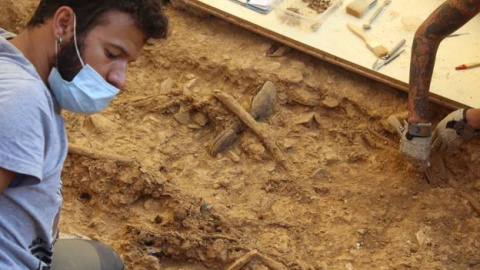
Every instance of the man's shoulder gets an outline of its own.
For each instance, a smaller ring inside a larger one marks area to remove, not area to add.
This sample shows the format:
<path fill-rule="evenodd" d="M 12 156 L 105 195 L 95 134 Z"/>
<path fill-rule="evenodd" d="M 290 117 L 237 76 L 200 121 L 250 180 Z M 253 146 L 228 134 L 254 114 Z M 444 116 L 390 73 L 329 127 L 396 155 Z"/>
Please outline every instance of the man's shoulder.
<path fill-rule="evenodd" d="M 39 78 L 31 73 L 31 67 L 26 65 L 17 59 L 11 57 L 5 56 L 0 53 L 0 79 L 9 79 L 16 78 L 20 79 L 22 78 L 26 79 L 35 78 Z"/>
<path fill-rule="evenodd" d="M 36 77 L 20 66 L 15 64 L 6 64 L 7 61 L 0 59 L 0 103 L 4 106 L 21 106 L 26 109 L 30 108 L 32 109 L 41 107 L 46 108 L 49 102 L 49 96 L 48 91 L 43 81 Z"/>
<path fill-rule="evenodd" d="M 10 91 L 19 94 L 24 94 L 24 92 L 35 95 L 35 92 L 42 93 L 46 88 L 46 87 L 42 80 L 32 75 L 28 72 L 20 67 L 15 65 L 11 65 L 7 67 L 3 65 L 0 59 L 0 91 Z"/>
<path fill-rule="evenodd" d="M 25 58 L 25 56 L 11 44 L 0 37 L 0 79 L 40 79 L 40 78 L 35 68 L 29 60 Z"/>

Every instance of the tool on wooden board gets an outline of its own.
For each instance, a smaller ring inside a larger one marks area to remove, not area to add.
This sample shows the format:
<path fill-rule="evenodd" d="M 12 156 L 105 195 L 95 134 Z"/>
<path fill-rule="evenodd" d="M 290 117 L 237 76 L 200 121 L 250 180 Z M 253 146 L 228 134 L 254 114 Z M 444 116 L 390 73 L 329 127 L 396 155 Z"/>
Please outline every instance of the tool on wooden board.
<path fill-rule="evenodd" d="M 366 29 L 366 30 L 371 28 L 371 25 L 373 22 L 378 16 L 385 7 L 390 4 L 392 0 L 385 0 L 381 6 L 377 8 L 377 9 L 370 18 L 366 24 L 363 24 L 363 28 Z"/>
<path fill-rule="evenodd" d="M 351 15 L 358 18 L 362 18 L 367 12 L 369 10 L 375 6 L 377 2 L 377 0 L 354 0 L 346 6 L 346 12 Z"/>
<path fill-rule="evenodd" d="M 472 63 L 464 64 L 460 65 L 455 68 L 457 70 L 462 70 L 478 67 L 480 67 L 480 62 L 474 62 L 476 63 Z"/>
<path fill-rule="evenodd" d="M 464 35 L 468 35 L 470 33 L 467 32 L 465 33 L 458 33 L 452 34 L 448 36 L 447 37 L 447 38 L 460 36 Z"/>
<path fill-rule="evenodd" d="M 377 58 L 372 67 L 373 70 L 378 70 L 382 67 L 386 65 L 395 59 L 402 53 L 403 53 L 405 49 L 399 50 L 405 45 L 406 41 L 405 39 L 402 39 L 388 54 L 382 57 Z"/>
<path fill-rule="evenodd" d="M 365 35 L 362 28 L 356 26 L 351 23 L 347 23 L 347 27 L 356 35 L 362 39 L 366 44 L 369 49 L 378 57 L 386 56 L 388 54 L 388 50 L 382 45 L 378 42 L 372 40 Z"/>
<path fill-rule="evenodd" d="M 252 10 L 266 15 L 268 13 L 274 8 L 270 5 L 268 0 L 230 0 L 245 7 Z"/>

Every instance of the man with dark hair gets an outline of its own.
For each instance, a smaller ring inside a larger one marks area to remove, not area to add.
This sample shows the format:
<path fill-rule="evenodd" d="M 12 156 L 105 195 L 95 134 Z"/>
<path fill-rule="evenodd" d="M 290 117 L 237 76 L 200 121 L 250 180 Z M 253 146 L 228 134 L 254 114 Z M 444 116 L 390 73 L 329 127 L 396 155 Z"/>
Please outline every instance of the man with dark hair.
<path fill-rule="evenodd" d="M 460 109 L 451 113 L 440 122 L 431 136 L 431 126 L 428 114 L 428 95 L 434 67 L 437 50 L 442 40 L 461 27 L 480 12 L 480 0 L 447 0 L 428 17 L 424 23 L 420 26 L 415 35 L 412 48 L 409 88 L 409 115 L 407 120 L 408 124 L 403 133 L 400 145 L 400 151 L 406 158 L 410 160 L 417 169 L 425 171 L 429 165 L 430 156 L 457 148 L 463 141 L 471 138 L 480 132 L 480 109 Z"/>
<path fill-rule="evenodd" d="M 2 209 L 0 216 L 0 269 L 104 269 L 123 269 L 123 263 L 113 249 L 94 241 L 82 240 L 75 242 L 59 241 L 54 245 L 58 232 L 58 223 L 62 200 L 61 172 L 67 153 L 67 138 L 63 120 L 60 113 L 62 109 L 80 113 L 94 113 L 104 109 L 125 84 L 127 64 L 136 59 L 148 38 L 165 38 L 168 24 L 158 0 L 105 0 L 101 1 L 81 0 L 42 0 L 25 30 L 11 40 L 12 34 L 0 29 L 0 202 Z"/>

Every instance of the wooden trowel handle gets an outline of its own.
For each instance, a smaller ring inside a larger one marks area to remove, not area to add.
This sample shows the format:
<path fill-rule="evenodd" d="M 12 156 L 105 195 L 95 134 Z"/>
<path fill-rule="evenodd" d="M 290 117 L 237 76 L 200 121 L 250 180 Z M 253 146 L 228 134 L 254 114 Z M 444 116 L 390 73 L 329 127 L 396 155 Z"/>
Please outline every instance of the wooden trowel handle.
<path fill-rule="evenodd" d="M 362 39 L 363 41 L 367 42 L 368 40 L 367 36 L 363 33 L 363 30 L 359 27 L 356 26 L 351 23 L 347 23 L 347 27 L 356 35 Z"/>

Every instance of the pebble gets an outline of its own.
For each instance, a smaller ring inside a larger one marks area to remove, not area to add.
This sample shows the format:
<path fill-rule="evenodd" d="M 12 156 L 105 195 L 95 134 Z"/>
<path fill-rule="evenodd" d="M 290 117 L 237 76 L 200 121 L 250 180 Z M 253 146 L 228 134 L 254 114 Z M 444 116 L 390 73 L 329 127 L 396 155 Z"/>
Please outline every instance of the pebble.
<path fill-rule="evenodd" d="M 230 159 L 236 163 L 240 161 L 240 157 L 234 152 L 230 150 L 231 151 L 228 151 L 227 155 Z"/>
<path fill-rule="evenodd" d="M 181 124 L 185 125 L 189 123 L 190 121 L 190 116 L 189 111 L 187 111 L 182 108 L 174 115 L 175 120 L 176 120 Z"/>
<path fill-rule="evenodd" d="M 340 161 L 340 157 L 334 152 L 333 151 L 329 151 L 329 152 L 324 153 L 325 158 L 324 159 L 325 164 L 327 165 L 331 165 L 339 161 Z"/>
<path fill-rule="evenodd" d="M 270 163 L 269 163 L 265 165 L 264 166 L 265 171 L 269 172 L 269 173 L 273 172 L 276 168 L 276 163 L 272 162 Z"/>
<path fill-rule="evenodd" d="M 165 94 L 163 95 L 170 93 L 170 92 L 174 87 L 175 83 L 172 78 L 168 78 L 162 82 L 160 86 L 160 94 Z"/>
<path fill-rule="evenodd" d="M 273 63 L 269 63 L 268 66 L 269 70 L 277 70 L 281 68 L 281 63 L 277 62 L 271 62 Z"/>
<path fill-rule="evenodd" d="M 196 78 L 198 77 L 194 74 L 188 73 L 190 74 L 188 74 L 184 77 L 188 80 L 191 80 Z"/>
<path fill-rule="evenodd" d="M 202 202 L 200 206 L 201 211 L 208 211 L 213 209 L 213 205 L 211 203 L 209 199 L 206 199 L 202 200 Z"/>
<path fill-rule="evenodd" d="M 103 116 L 99 114 L 92 114 L 87 117 L 86 120 L 89 121 L 97 133 L 102 133 L 114 131 L 117 127 L 114 123 Z M 88 126 L 88 122 L 84 123 Z"/>
<path fill-rule="evenodd" d="M 187 125 L 187 127 L 191 129 L 198 130 L 202 128 L 202 127 L 194 123 L 192 124 Z"/>
<path fill-rule="evenodd" d="M 295 120 L 295 124 L 299 124 L 307 126 L 307 127 L 311 126 L 312 123 L 315 115 L 315 113 L 311 112 L 313 113 L 308 113 L 300 116 Z"/>
<path fill-rule="evenodd" d="M 476 188 L 479 192 L 480 190 L 480 180 L 477 180 L 475 183 L 474 188 L 475 186 L 475 190 Z"/>
<path fill-rule="evenodd" d="M 188 89 L 190 89 L 194 87 L 198 79 L 199 78 L 194 78 L 190 80 L 189 80 L 185 86 Z"/>
<path fill-rule="evenodd" d="M 160 270 L 160 264 L 158 258 L 157 258 L 154 256 L 147 256 L 143 258 L 147 267 L 147 269 L 156 270 Z"/>
<path fill-rule="evenodd" d="M 192 117 L 192 121 L 202 127 L 208 124 L 209 119 L 208 118 L 206 115 L 200 112 L 195 112 Z"/>
<path fill-rule="evenodd" d="M 327 97 L 321 102 L 325 107 L 330 108 L 335 108 L 339 106 L 340 104 L 340 102 L 335 98 L 331 97 Z"/>
<path fill-rule="evenodd" d="M 298 142 L 298 139 L 289 138 L 285 138 L 283 141 L 283 146 L 285 150 L 289 150 L 293 149 Z"/>
<path fill-rule="evenodd" d="M 188 215 L 188 212 L 186 210 L 182 209 L 177 209 L 179 210 L 174 211 L 174 218 L 179 221 L 181 221 L 185 219 Z"/>
<path fill-rule="evenodd" d="M 332 178 L 331 174 L 328 170 L 328 169 L 321 167 L 323 168 L 319 168 L 314 171 L 311 176 L 313 178 L 321 180 L 324 179 L 330 179 Z"/>
<path fill-rule="evenodd" d="M 171 66 L 171 62 L 169 61 L 165 61 L 163 62 L 163 66 L 165 69 L 169 69 Z"/>
<path fill-rule="evenodd" d="M 366 230 L 364 229 L 361 229 L 357 230 L 357 233 L 361 235 L 365 235 L 366 234 Z"/>
<path fill-rule="evenodd" d="M 327 84 L 332 84 L 334 81 L 334 77 L 330 75 L 327 75 L 327 80 L 326 78 Z"/>
<path fill-rule="evenodd" d="M 291 96 L 292 101 L 293 101 L 302 105 L 313 107 L 319 104 L 320 100 L 319 96 L 308 91 L 303 89 L 296 89 L 295 91 L 291 93 L 292 97 Z"/>

